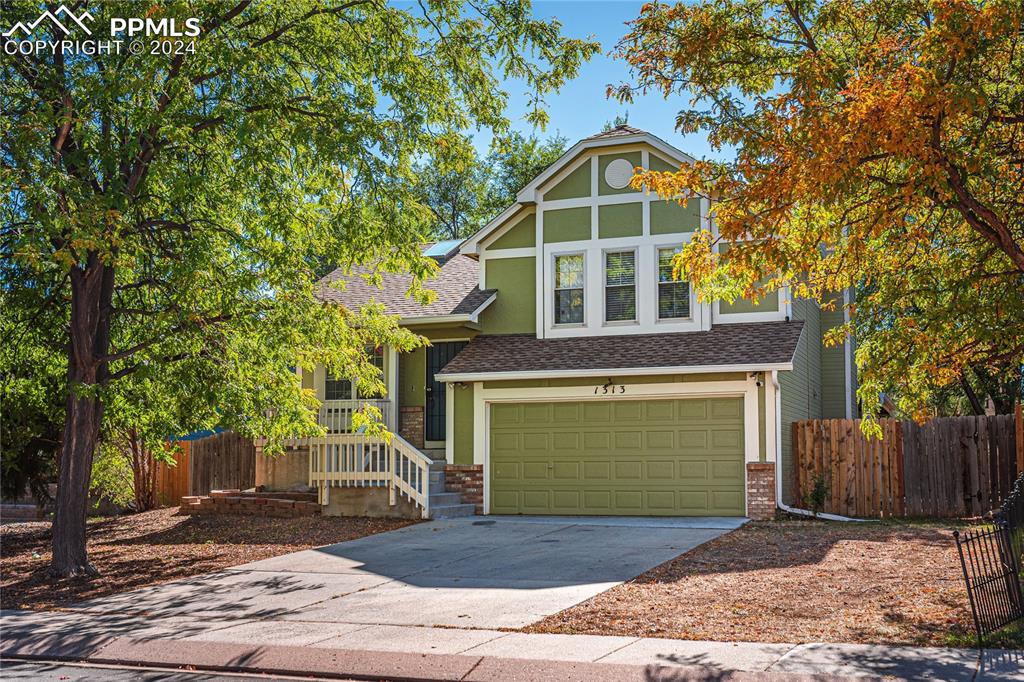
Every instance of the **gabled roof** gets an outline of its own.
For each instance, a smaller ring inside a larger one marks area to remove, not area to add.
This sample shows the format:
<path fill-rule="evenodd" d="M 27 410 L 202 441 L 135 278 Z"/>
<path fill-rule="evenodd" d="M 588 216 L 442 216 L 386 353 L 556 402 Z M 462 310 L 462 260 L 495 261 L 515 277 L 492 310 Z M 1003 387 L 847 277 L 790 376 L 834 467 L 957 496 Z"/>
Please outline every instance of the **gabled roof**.
<path fill-rule="evenodd" d="M 443 381 L 473 381 L 508 378 L 555 376 L 589 376 L 633 374 L 786 370 L 790 370 L 803 326 L 802 320 L 758 323 L 719 324 L 707 331 L 675 333 L 538 339 L 533 334 L 493 335 L 478 335 L 436 375 Z"/>
<path fill-rule="evenodd" d="M 383 303 L 387 314 L 399 315 L 403 321 L 475 321 L 480 312 L 495 299 L 496 293 L 493 289 L 483 290 L 478 287 L 479 263 L 466 256 L 458 254 L 443 263 L 435 279 L 425 282 L 425 287 L 438 293 L 436 299 L 425 307 L 407 294 L 413 276 L 408 273 L 383 273 L 381 287 L 370 285 L 362 276 L 370 273 L 372 269 L 366 266 L 353 267 L 347 274 L 343 268 L 338 268 L 320 280 L 320 299 L 340 304 L 351 310 L 357 310 L 362 306 L 372 302 Z M 347 282 L 343 288 L 331 284 L 340 280 Z"/>
<path fill-rule="evenodd" d="M 464 242 L 461 248 L 462 254 L 477 254 L 480 241 L 503 224 L 525 206 L 535 204 L 537 190 L 569 163 L 586 150 L 609 146 L 632 144 L 648 144 L 670 160 L 679 163 L 693 163 L 695 159 L 655 135 L 628 125 L 621 125 L 580 140 L 516 194 L 518 200 Z"/>

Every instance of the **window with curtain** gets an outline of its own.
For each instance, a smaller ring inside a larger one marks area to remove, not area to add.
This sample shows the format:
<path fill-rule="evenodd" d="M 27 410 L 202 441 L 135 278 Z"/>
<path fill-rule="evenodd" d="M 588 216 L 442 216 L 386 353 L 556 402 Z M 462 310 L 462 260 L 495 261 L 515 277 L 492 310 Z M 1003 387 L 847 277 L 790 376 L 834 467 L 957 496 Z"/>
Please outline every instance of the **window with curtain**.
<path fill-rule="evenodd" d="M 658 250 L 658 320 L 683 319 L 690 317 L 690 287 L 687 281 L 672 280 L 672 260 L 679 250 L 670 248 Z"/>
<path fill-rule="evenodd" d="M 630 251 L 605 252 L 605 322 L 613 322 L 636 321 L 636 251 Z"/>
<path fill-rule="evenodd" d="M 584 258 L 583 254 L 556 255 L 555 260 L 554 304 L 556 324 L 582 324 L 584 320 Z"/>

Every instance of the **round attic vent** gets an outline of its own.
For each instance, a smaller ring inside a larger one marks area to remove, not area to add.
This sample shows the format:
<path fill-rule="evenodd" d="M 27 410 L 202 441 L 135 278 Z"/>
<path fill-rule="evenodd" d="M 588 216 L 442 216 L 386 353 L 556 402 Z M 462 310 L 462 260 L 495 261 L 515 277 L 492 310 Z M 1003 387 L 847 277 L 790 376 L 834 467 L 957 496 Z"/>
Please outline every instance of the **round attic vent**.
<path fill-rule="evenodd" d="M 604 177 L 607 184 L 614 189 L 622 189 L 628 186 L 633 176 L 633 165 L 628 161 L 622 158 L 613 160 L 609 163 L 605 170 Z"/>

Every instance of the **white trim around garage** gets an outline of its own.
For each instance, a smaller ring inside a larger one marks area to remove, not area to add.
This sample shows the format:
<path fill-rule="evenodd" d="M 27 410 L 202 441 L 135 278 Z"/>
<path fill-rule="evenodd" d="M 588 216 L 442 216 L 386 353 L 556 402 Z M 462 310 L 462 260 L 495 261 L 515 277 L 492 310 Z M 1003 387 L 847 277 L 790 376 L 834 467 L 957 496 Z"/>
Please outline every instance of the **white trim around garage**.
<path fill-rule="evenodd" d="M 484 389 L 481 382 L 474 382 L 474 443 L 473 462 L 483 467 L 483 507 L 485 515 L 490 513 L 490 405 L 494 403 L 521 402 L 547 402 L 593 400 L 598 401 L 615 400 L 666 399 L 723 397 L 741 397 L 744 401 L 744 464 L 760 461 L 758 405 L 758 389 L 755 375 L 749 375 L 745 381 L 720 381 L 644 384 L 630 385 L 625 392 L 608 395 L 595 393 L 593 386 Z M 747 483 L 746 466 L 744 466 L 744 513 L 747 514 Z M 772 424 L 767 420 L 769 416 L 766 411 L 766 424 Z"/>

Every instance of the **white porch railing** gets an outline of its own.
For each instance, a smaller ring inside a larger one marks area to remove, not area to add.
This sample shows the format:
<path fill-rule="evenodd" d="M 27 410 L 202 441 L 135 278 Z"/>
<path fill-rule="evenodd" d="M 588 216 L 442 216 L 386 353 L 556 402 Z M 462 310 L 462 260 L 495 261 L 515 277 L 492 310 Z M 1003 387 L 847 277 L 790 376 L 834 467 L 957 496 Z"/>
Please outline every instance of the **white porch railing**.
<path fill-rule="evenodd" d="M 390 504 L 395 505 L 399 494 L 421 509 L 423 518 L 429 518 L 429 468 L 432 460 L 395 433 L 388 444 L 381 438 L 358 433 L 334 433 L 307 440 L 310 450 L 309 485 L 318 487 L 320 505 L 328 504 L 331 487 L 361 487 L 376 486 L 389 488 Z"/>
<path fill-rule="evenodd" d="M 396 426 L 393 421 L 392 401 L 385 399 L 361 399 L 359 400 L 327 400 L 322 403 L 318 417 L 318 423 L 326 428 L 329 434 L 351 433 L 352 414 L 366 405 L 374 406 L 381 411 L 382 421 L 389 430 L 395 430 Z"/>

